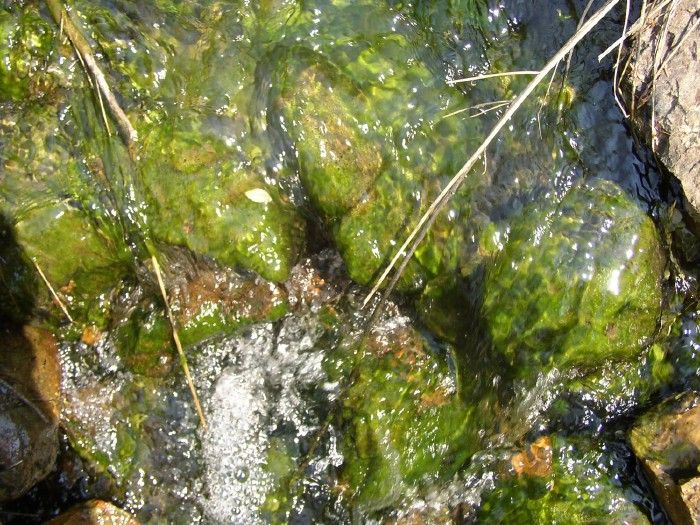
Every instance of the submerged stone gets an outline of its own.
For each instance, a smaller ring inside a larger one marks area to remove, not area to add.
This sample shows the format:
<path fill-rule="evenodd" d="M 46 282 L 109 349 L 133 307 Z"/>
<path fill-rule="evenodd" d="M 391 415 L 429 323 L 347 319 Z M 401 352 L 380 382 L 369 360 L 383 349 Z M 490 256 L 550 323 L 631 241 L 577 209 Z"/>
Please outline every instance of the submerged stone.
<path fill-rule="evenodd" d="M 633 449 L 640 461 L 658 499 L 674 524 L 692 524 L 700 521 L 700 477 L 698 469 L 700 465 L 700 396 L 695 392 L 688 392 L 672 397 L 655 407 L 637 421 L 629 432 L 629 439 Z"/>
<path fill-rule="evenodd" d="M 349 486 L 354 502 L 363 512 L 370 513 L 397 503 L 408 490 L 439 480 L 449 479 L 478 448 L 480 440 L 477 408 L 463 403 L 458 397 L 444 359 L 425 348 L 421 337 L 412 327 L 398 324 L 369 339 L 357 358 L 340 354 L 326 363 L 331 368 L 331 377 L 350 366 L 353 380 L 343 400 L 342 417 L 344 421 L 343 448 L 344 461 L 340 480 Z"/>
<path fill-rule="evenodd" d="M 239 266 L 256 271 L 265 278 L 275 281 L 285 280 L 298 255 L 303 237 L 303 222 L 294 208 L 276 186 L 267 182 L 259 170 L 261 159 L 253 158 L 233 159 L 238 155 L 214 138 L 167 128 L 155 129 L 145 138 L 144 165 L 142 180 L 151 217 L 151 231 L 156 238 L 171 244 L 185 246 L 196 253 L 210 256 L 223 265 Z"/>
<path fill-rule="evenodd" d="M 377 117 L 372 115 L 369 100 L 360 93 L 334 84 L 320 66 L 301 64 L 296 67 L 289 67 L 284 76 L 289 86 L 279 102 L 291 126 L 291 132 L 298 151 L 301 179 L 316 207 L 328 217 L 337 217 L 354 207 L 370 188 L 380 172 L 383 160 L 377 133 L 368 131 Z"/>
<path fill-rule="evenodd" d="M 369 284 L 393 255 L 432 200 L 458 170 L 479 137 L 480 125 L 476 120 L 445 116 L 445 107 L 457 107 L 464 101 L 457 92 L 435 79 L 416 51 L 408 34 L 396 33 L 396 21 L 384 7 L 339 5 L 330 12 L 358 9 L 369 10 L 374 18 L 367 20 L 369 33 L 357 41 L 350 35 L 333 42 L 323 41 L 312 49 L 296 44 L 278 60 L 285 62 L 277 76 L 280 92 L 277 100 L 282 114 L 282 132 L 289 133 L 298 157 L 300 178 L 312 202 L 332 229 L 332 235 L 353 279 L 362 284 Z M 482 178 L 473 177 L 464 183 L 448 208 L 440 213 L 427 238 L 419 248 L 399 284 L 401 290 L 412 291 L 422 288 L 428 279 L 458 271 L 470 272 L 478 255 L 477 235 L 489 218 L 480 211 Z"/>
<path fill-rule="evenodd" d="M 0 98 L 22 103 L 35 98 L 39 98 L 51 87 L 52 79 L 48 71 L 52 56 L 55 55 L 55 36 L 52 24 L 40 16 L 38 9 L 33 5 L 5 6 L 0 13 L 0 81 Z"/>
<path fill-rule="evenodd" d="M 494 351 L 507 358 L 515 377 L 526 378 L 548 369 L 593 371 L 607 362 L 634 359 L 646 348 L 655 332 L 661 309 L 663 272 L 665 259 L 653 222 L 615 184 L 605 181 L 593 181 L 573 188 L 553 207 L 527 210 L 513 227 L 506 244 L 486 273 L 482 311 Z"/>
<path fill-rule="evenodd" d="M 536 441 L 528 451 L 515 454 L 512 459 L 511 471 L 498 479 L 493 490 L 482 499 L 477 521 L 487 523 L 532 524 L 571 523 L 611 523 L 648 524 L 649 520 L 641 510 L 635 506 L 633 493 L 625 489 L 618 479 L 618 469 L 623 467 L 613 451 L 607 449 L 603 444 L 580 437 L 576 438 L 555 435 Z"/>
<path fill-rule="evenodd" d="M 128 255 L 123 245 L 116 243 L 97 228 L 81 210 L 64 203 L 58 203 L 53 205 L 38 207 L 22 216 L 16 225 L 18 242 L 42 272 L 54 290 L 60 293 L 69 310 L 77 318 L 81 315 L 88 315 L 89 311 L 99 300 L 100 295 L 108 291 L 118 284 L 129 269 Z M 49 305 L 52 298 L 43 286 L 42 293 Z"/>

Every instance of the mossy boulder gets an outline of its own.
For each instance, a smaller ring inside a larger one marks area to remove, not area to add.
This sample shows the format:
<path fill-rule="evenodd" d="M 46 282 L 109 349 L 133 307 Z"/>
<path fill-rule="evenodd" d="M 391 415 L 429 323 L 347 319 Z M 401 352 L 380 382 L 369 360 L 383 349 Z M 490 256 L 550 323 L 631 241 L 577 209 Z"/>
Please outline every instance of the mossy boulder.
<path fill-rule="evenodd" d="M 612 449 L 604 444 L 581 437 L 577 438 L 554 435 L 540 440 L 530 447 L 530 452 L 515 454 L 512 459 L 512 471 L 497 481 L 495 488 L 482 499 L 477 521 L 485 523 L 533 524 L 569 523 L 578 524 L 601 523 L 613 523 L 648 524 L 649 520 L 633 501 L 634 493 L 623 486 L 620 480 L 620 474 L 626 467 Z"/>
<path fill-rule="evenodd" d="M 129 269 L 129 255 L 122 243 L 107 236 L 80 210 L 66 203 L 56 203 L 29 211 L 16 222 L 17 242 L 41 270 L 52 287 L 61 293 L 67 303 L 67 307 L 77 317 L 88 312 L 102 294 L 117 286 Z M 48 303 L 52 300 L 43 287 L 42 293 Z"/>
<path fill-rule="evenodd" d="M 479 447 L 477 407 L 465 404 L 456 396 L 453 382 L 444 357 L 436 355 L 426 348 L 420 335 L 411 327 L 403 326 L 369 339 L 357 355 L 350 356 L 342 352 L 327 361 L 331 377 L 352 371 L 353 382 L 343 399 L 342 416 L 344 427 L 342 449 L 345 457 L 340 480 L 350 488 L 354 504 L 363 512 L 369 513 L 396 503 L 407 490 L 452 476 Z"/>
<path fill-rule="evenodd" d="M 311 201 L 331 226 L 333 236 L 353 279 L 367 285 L 393 254 L 430 203 L 466 158 L 466 150 L 478 137 L 478 124 L 468 121 L 443 119 L 432 102 L 427 102 L 428 92 L 446 105 L 458 103 L 458 97 L 443 87 L 429 86 L 429 71 L 411 53 L 410 41 L 403 37 L 392 37 L 371 49 L 363 49 L 350 56 L 335 56 L 339 63 L 331 63 L 325 57 L 307 50 L 293 49 L 301 57 L 285 56 L 287 64 L 279 74 L 281 90 L 278 100 L 284 123 L 298 154 L 300 178 Z M 462 186 L 449 208 L 439 215 L 425 242 L 421 245 L 399 287 L 405 291 L 420 289 L 429 278 L 474 265 L 469 261 L 478 253 L 470 230 L 476 224 L 469 219 L 479 217 L 476 190 L 482 183 L 475 177 Z M 417 120 L 404 112 L 407 105 L 425 117 Z M 410 73 L 405 63 L 398 63 L 399 56 L 411 63 Z M 383 79 L 382 71 L 392 71 L 391 77 Z"/>
<path fill-rule="evenodd" d="M 223 265 L 239 266 L 256 271 L 265 278 L 275 281 L 284 281 L 299 252 L 303 238 L 303 222 L 298 213 L 276 186 L 267 182 L 261 164 L 262 160 L 252 150 L 250 155 L 241 157 L 213 136 L 161 126 L 145 137 L 144 160 L 142 178 L 149 213 L 152 217 L 151 232 L 155 238 L 170 244 L 185 246 L 194 252 L 210 256 Z"/>
<path fill-rule="evenodd" d="M 382 154 L 375 131 L 369 132 L 377 116 L 372 115 L 368 100 L 359 92 L 348 89 L 348 84 L 340 87 L 331 81 L 327 72 L 319 65 L 292 62 L 282 76 L 287 84 L 280 102 L 285 118 L 291 127 L 291 135 L 298 152 L 301 178 L 312 200 L 319 210 L 329 217 L 336 217 L 348 211 L 362 198 L 379 174 L 382 166 Z"/>
<path fill-rule="evenodd" d="M 662 302 L 662 282 L 665 259 L 654 224 L 640 208 L 619 187 L 608 181 L 592 181 L 572 188 L 557 204 L 527 210 L 513 226 L 506 244 L 486 273 L 482 311 L 488 336 L 493 344 L 493 350 L 506 358 L 516 376 L 522 378 L 553 367 L 565 371 L 575 369 L 591 371 L 611 360 L 635 360 L 648 345 L 655 333 Z"/>

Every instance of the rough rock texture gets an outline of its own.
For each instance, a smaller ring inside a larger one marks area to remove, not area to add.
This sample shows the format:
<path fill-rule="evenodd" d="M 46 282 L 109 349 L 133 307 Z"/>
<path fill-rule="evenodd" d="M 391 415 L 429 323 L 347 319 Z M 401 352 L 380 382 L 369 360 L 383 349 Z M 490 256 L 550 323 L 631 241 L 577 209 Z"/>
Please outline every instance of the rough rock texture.
<path fill-rule="evenodd" d="M 700 465 L 700 395 L 695 392 L 688 392 L 665 401 L 640 419 L 630 431 L 630 442 L 635 453 L 640 460 L 657 497 L 674 524 L 694 524 L 700 522 L 700 477 L 698 469 Z"/>
<path fill-rule="evenodd" d="M 696 225 L 700 227 L 700 145 L 698 138 L 700 131 L 700 84 L 698 80 L 700 44 L 700 32 L 697 25 L 700 17 L 697 0 L 682 0 L 669 4 L 655 14 L 655 5 L 662 2 L 651 3 L 647 10 L 648 16 L 641 31 L 637 35 L 628 50 L 629 62 L 622 92 L 627 104 L 632 122 L 637 131 L 652 148 L 666 168 L 680 180 L 686 196 L 688 210 Z"/>

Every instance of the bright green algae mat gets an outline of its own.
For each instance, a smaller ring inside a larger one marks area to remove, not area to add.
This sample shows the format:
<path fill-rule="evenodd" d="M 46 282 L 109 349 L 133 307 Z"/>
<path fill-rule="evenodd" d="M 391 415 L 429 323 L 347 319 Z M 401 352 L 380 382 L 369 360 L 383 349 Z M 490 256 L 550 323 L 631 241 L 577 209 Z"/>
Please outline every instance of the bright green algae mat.
<path fill-rule="evenodd" d="M 504 248 L 486 272 L 482 313 L 494 349 L 504 355 L 519 376 L 528 374 L 531 367 L 538 369 L 557 368 L 594 368 L 612 360 L 634 359 L 646 347 L 655 333 L 662 306 L 662 279 L 666 261 L 654 224 L 639 207 L 614 184 L 606 181 L 592 181 L 573 188 L 554 207 L 526 210 L 520 220 L 514 224 Z"/>

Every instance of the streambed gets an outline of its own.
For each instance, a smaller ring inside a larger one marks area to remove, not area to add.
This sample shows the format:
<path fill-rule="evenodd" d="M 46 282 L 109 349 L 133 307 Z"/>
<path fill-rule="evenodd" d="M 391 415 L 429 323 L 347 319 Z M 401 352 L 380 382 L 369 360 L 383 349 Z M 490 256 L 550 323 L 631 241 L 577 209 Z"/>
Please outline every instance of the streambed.
<path fill-rule="evenodd" d="M 6 505 L 3 522 L 41 521 L 92 496 L 114 501 L 144 523 L 415 523 L 592 521 L 665 522 L 624 436 L 635 416 L 673 391 L 698 387 L 697 245 L 674 205 L 680 190 L 654 170 L 652 155 L 634 143 L 612 94 L 612 57 L 599 63 L 596 56 L 620 35 L 623 13 L 617 12 L 592 32 L 551 85 L 538 88 L 437 219 L 372 328 L 362 298 L 411 228 L 505 110 L 492 102 L 509 100 L 527 84 L 528 76 L 513 75 L 465 83 L 451 81 L 483 73 L 538 69 L 574 31 L 586 3 L 441 1 L 425 2 L 264 1 L 266 2 L 71 2 L 71 15 L 90 41 L 139 137 L 136 155 L 129 154 L 65 39 L 41 2 L 17 3 L 1 12 L 4 41 L 1 92 L 2 306 L 4 334 L 30 323 L 54 334 L 62 368 L 58 467 L 24 498 Z M 152 264 L 153 255 L 160 260 L 174 317 L 209 425 L 201 427 L 181 368 Z"/>

